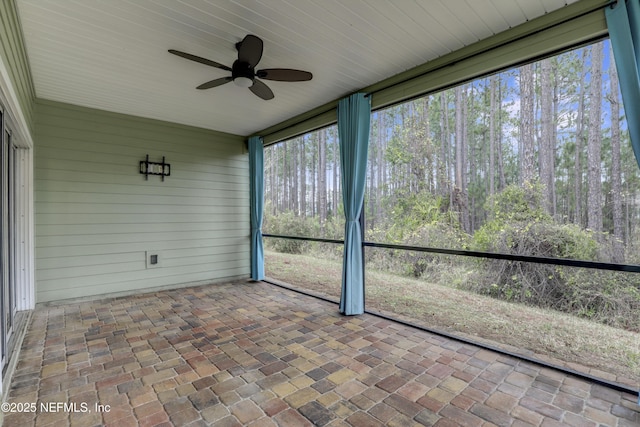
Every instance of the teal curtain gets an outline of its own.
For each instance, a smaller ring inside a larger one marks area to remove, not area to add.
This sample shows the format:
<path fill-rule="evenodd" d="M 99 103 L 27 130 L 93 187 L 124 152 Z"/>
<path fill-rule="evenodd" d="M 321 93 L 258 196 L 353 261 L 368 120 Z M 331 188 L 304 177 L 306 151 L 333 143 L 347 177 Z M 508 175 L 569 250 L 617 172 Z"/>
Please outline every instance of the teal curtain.
<path fill-rule="evenodd" d="M 251 262 L 251 279 L 256 280 L 260 280 L 264 279 L 264 257 L 262 237 L 263 208 L 264 202 L 264 162 L 263 164 L 264 149 L 261 137 L 251 137 L 248 141 L 249 152 L 250 196 L 250 224 L 251 234 L 250 238 Z"/>
<path fill-rule="evenodd" d="M 637 161 L 640 167 L 640 76 L 639 72 L 640 62 L 640 1 L 636 0 L 618 0 L 617 3 L 605 9 L 605 14 L 620 84 L 624 107 L 628 125 L 631 142 Z"/>
<path fill-rule="evenodd" d="M 365 187 L 371 109 L 370 98 L 361 93 L 357 93 L 339 101 L 338 108 L 338 128 L 342 183 L 342 189 L 345 217 L 345 230 L 342 281 L 342 287 L 339 310 L 343 315 L 355 315 L 364 313 L 364 275 L 362 251 L 362 232 L 359 219 L 363 206 Z"/>

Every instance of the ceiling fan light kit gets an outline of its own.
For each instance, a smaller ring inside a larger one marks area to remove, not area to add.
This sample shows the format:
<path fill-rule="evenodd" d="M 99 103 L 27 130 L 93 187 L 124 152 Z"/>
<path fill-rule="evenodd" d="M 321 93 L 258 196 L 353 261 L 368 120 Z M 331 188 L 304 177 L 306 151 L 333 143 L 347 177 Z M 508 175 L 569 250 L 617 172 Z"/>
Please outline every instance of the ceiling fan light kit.
<path fill-rule="evenodd" d="M 312 73 L 299 70 L 281 68 L 254 70 L 263 55 L 263 41 L 255 35 L 247 35 L 243 40 L 235 45 L 238 52 L 238 59 L 229 67 L 211 60 L 180 51 L 170 49 L 169 53 L 200 63 L 232 72 L 231 76 L 215 79 L 200 85 L 196 89 L 207 89 L 219 86 L 233 81 L 236 86 L 248 88 L 257 96 L 265 100 L 273 99 L 274 95 L 270 88 L 259 79 L 288 82 L 307 81 L 312 79 Z"/>
<path fill-rule="evenodd" d="M 237 77 L 233 79 L 234 84 L 239 87 L 247 88 L 251 87 L 254 83 L 252 79 L 247 77 Z"/>

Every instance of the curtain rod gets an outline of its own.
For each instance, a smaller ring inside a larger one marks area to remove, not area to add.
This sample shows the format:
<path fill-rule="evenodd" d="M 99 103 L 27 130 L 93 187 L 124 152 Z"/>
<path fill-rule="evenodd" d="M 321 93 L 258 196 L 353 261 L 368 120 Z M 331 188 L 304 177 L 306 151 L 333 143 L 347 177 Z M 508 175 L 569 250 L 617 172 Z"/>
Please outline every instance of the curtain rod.
<path fill-rule="evenodd" d="M 611 1 L 560 21 L 556 23 L 498 44 L 470 54 L 461 58 L 426 71 L 398 82 L 365 93 L 365 97 L 370 97 L 375 94 L 403 84 L 426 75 L 455 65 L 459 63 L 493 51 L 513 43 L 530 37 L 556 27 L 567 23 L 608 7 L 613 7 L 617 4 L 619 0 L 611 0 Z M 309 117 L 303 119 L 284 128 L 265 135 L 261 135 L 262 138 L 268 137 L 285 129 L 315 118 L 327 113 L 337 108 L 338 99 L 330 102 L 331 106 L 324 109 Z M 416 95 L 410 98 L 416 98 L 425 94 L 424 92 Z M 356 91 L 345 96 L 360 92 Z M 404 99 L 397 102 L 407 101 Z M 531 59 L 536 60 L 538 57 Z"/>

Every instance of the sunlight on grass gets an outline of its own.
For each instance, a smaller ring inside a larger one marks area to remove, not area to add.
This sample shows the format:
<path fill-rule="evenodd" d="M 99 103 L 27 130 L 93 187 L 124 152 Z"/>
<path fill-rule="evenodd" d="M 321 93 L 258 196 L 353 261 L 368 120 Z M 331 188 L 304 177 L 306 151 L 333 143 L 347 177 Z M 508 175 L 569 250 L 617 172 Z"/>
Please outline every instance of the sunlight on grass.
<path fill-rule="evenodd" d="M 632 384 L 640 381 L 640 334 L 607 326 L 562 313 L 502 301 L 458 289 L 376 271 L 369 266 L 366 272 L 366 309 L 384 312 L 427 327 L 445 331 L 528 355 L 546 356 L 568 364 L 575 370 L 575 364 L 598 370 L 598 374 L 608 379 Z M 341 261 L 302 255 L 295 255 L 266 251 L 265 262 L 267 276 L 303 289 L 338 299 L 340 294 Z"/>

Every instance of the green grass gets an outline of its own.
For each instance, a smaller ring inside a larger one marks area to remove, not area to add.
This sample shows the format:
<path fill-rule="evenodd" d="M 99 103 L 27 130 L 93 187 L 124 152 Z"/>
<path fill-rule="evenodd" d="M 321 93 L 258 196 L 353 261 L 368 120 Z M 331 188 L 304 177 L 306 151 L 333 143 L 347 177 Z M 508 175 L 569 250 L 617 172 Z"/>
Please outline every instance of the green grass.
<path fill-rule="evenodd" d="M 366 307 L 411 322 L 504 348 L 511 351 L 548 360 L 556 364 L 567 364 L 571 368 L 611 380 L 635 386 L 640 382 L 640 334 L 603 325 L 563 313 L 506 302 L 455 288 L 399 276 L 374 270 L 368 266 L 366 273 Z M 265 251 L 265 264 L 267 276 L 303 289 L 338 299 L 341 285 L 341 262 L 320 256 L 296 255 Z M 455 270 L 446 272 L 449 277 L 465 274 Z"/>

